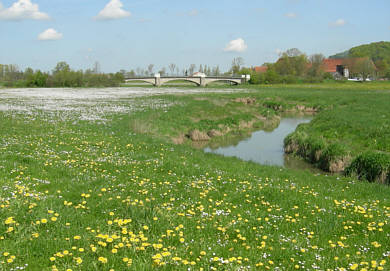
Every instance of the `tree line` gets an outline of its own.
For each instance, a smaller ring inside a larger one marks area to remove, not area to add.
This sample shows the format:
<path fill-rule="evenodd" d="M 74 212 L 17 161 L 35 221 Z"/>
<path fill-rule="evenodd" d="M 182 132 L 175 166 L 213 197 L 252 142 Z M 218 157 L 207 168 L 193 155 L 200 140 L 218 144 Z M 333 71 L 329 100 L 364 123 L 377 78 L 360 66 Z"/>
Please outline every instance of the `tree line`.
<path fill-rule="evenodd" d="M 124 80 L 123 74 L 119 72 L 117 73 L 111 73 L 107 74 L 99 72 L 95 69 L 80 70 L 76 71 L 71 69 L 69 65 L 65 62 L 59 62 L 51 72 L 43 72 L 39 70 L 33 70 L 32 68 L 28 68 L 24 71 L 20 71 L 16 65 L 4 65 L 0 64 L 0 84 L 6 87 L 115 87 L 120 85 Z"/>
<path fill-rule="evenodd" d="M 116 87 L 123 83 L 125 78 L 133 78 L 153 75 L 158 72 L 161 76 L 190 76 L 197 72 L 203 73 L 207 76 L 240 76 L 246 74 L 252 75 L 249 83 L 254 84 L 299 83 L 314 83 L 337 79 L 346 79 L 341 77 L 337 78 L 332 74 L 326 72 L 323 65 L 325 57 L 321 54 L 316 54 L 308 56 L 295 47 L 281 54 L 278 60 L 274 63 L 264 63 L 260 72 L 252 67 L 245 67 L 243 57 L 234 58 L 228 71 L 222 72 L 218 66 L 200 65 L 191 64 L 187 67 L 181 69 L 174 63 L 156 70 L 154 64 L 148 65 L 146 69 L 142 68 L 133 69 L 129 71 L 121 70 L 116 73 L 100 73 L 100 63 L 96 62 L 93 69 L 81 70 L 74 70 L 65 62 L 59 62 L 51 72 L 45 72 L 28 68 L 24 71 L 19 70 L 16 65 L 0 65 L 0 86 L 11 87 Z M 351 76 L 365 79 L 369 77 L 390 79 L 390 43 L 382 42 L 354 48 L 349 51 L 336 55 L 330 58 L 344 58 L 343 63 L 349 70 Z"/>
<path fill-rule="evenodd" d="M 251 78 L 250 83 L 255 84 L 295 83 L 317 83 L 329 80 L 347 80 L 347 79 L 325 71 L 324 66 L 325 57 L 321 54 L 316 54 L 308 56 L 296 48 L 292 48 L 283 53 L 275 63 L 264 63 L 262 71 L 258 72 L 253 68 L 247 68 L 243 67 L 243 60 L 241 57 L 233 59 L 231 68 L 232 74 L 250 74 Z M 385 78 L 390 79 L 390 68 L 384 64 L 376 66 L 371 58 L 367 56 L 361 56 L 359 57 L 348 57 L 343 60 L 343 65 L 348 68 L 351 77 L 355 77 L 362 78 L 364 82 L 368 77 L 377 78 Z"/>
<path fill-rule="evenodd" d="M 196 72 L 203 73 L 208 76 L 216 76 L 225 75 L 228 73 L 222 73 L 218 65 L 213 67 L 209 65 L 205 64 L 201 64 L 198 66 L 195 64 L 191 64 L 187 67 L 181 68 L 174 63 L 170 63 L 167 67 L 162 67 L 159 69 L 155 69 L 155 64 L 148 64 L 147 68 L 143 68 L 139 67 L 135 69 L 131 69 L 130 71 L 120 70 L 120 74 L 121 73 L 127 78 L 145 77 L 154 76 L 157 72 L 161 76 L 192 76 Z"/>

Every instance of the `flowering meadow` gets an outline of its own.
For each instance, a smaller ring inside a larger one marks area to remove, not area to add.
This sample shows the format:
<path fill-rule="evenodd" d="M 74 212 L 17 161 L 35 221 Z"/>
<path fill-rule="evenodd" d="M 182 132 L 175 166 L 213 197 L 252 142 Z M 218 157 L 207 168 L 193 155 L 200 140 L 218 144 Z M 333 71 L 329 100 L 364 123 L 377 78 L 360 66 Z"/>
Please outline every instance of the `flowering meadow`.
<path fill-rule="evenodd" d="M 175 98 L 160 97 L 85 99 L 53 98 L 50 102 L 59 105 L 48 110 L 35 105 L 48 103 L 47 97 L 0 97 L 0 146 L 0 270 L 257 270 L 390 270 L 390 190 L 388 186 L 364 182 L 350 178 L 276 168 L 202 152 L 185 145 L 176 145 L 164 139 L 134 132 L 127 120 L 128 115 L 150 110 L 163 113 L 173 109 Z M 67 107 L 60 107 L 66 102 Z"/>

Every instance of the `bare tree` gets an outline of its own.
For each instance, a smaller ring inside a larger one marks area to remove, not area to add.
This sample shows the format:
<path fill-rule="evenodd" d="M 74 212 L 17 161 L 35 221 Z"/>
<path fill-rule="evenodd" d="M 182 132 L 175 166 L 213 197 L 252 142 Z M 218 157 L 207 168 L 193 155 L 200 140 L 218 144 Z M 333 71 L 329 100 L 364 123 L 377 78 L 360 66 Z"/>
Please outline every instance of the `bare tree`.
<path fill-rule="evenodd" d="M 101 67 L 99 62 L 97 60 L 94 64 L 93 73 L 96 74 L 100 74 L 101 72 Z"/>
<path fill-rule="evenodd" d="M 168 66 L 171 72 L 171 74 L 172 76 L 175 71 L 176 69 L 176 64 L 172 63 L 170 64 L 168 65 L 170 66 Z"/>
<path fill-rule="evenodd" d="M 148 68 L 148 71 L 149 75 L 153 75 L 154 64 L 149 64 L 147 70 Z"/>
<path fill-rule="evenodd" d="M 237 74 L 240 70 L 242 66 L 243 64 L 244 66 L 244 59 L 242 57 L 238 57 L 233 59 L 232 64 L 231 71 L 232 69 L 233 74 Z"/>
<path fill-rule="evenodd" d="M 212 75 L 215 76 L 219 76 L 220 75 L 220 71 L 219 66 L 217 66 L 213 68 L 212 71 Z"/>
<path fill-rule="evenodd" d="M 139 67 L 137 67 L 136 70 L 136 75 L 138 76 L 142 76 L 143 74 L 143 69 Z"/>
<path fill-rule="evenodd" d="M 290 48 L 292 49 L 288 49 L 285 53 L 288 57 L 296 57 L 304 54 L 298 49 L 296 48 Z"/>
<path fill-rule="evenodd" d="M 191 64 L 188 70 L 190 76 L 192 76 L 194 74 L 196 67 L 196 65 L 195 64 Z"/>
<path fill-rule="evenodd" d="M 163 67 L 159 70 L 159 74 L 162 76 L 165 76 L 166 74 L 166 69 L 167 68 Z"/>

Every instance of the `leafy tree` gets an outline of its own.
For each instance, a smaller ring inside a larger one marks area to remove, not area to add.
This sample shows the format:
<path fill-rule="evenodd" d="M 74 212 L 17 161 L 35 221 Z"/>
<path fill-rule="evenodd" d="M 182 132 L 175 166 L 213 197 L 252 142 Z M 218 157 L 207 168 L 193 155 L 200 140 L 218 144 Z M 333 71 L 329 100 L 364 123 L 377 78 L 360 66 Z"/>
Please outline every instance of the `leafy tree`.
<path fill-rule="evenodd" d="M 364 58 L 350 58 L 346 60 L 345 61 L 346 66 L 348 66 L 351 74 L 355 76 L 361 77 L 364 82 L 370 76 L 374 76 L 375 74 L 376 69 L 374 64 L 372 60 L 371 59 L 367 57 L 362 57 Z"/>
<path fill-rule="evenodd" d="M 264 73 L 264 77 L 263 79 L 265 84 L 270 84 L 279 83 L 280 81 L 280 76 L 276 71 L 275 64 L 272 64 L 268 65 L 268 70 Z"/>
<path fill-rule="evenodd" d="M 322 76 L 323 72 L 323 66 L 322 68 L 323 62 L 323 60 L 326 58 L 321 54 L 313 54 L 315 55 L 311 55 L 309 58 L 310 67 L 308 71 L 308 75 L 312 77 L 318 77 Z"/>
<path fill-rule="evenodd" d="M 384 59 L 383 60 L 379 60 L 375 63 L 376 67 L 378 70 L 378 75 L 381 77 L 386 77 L 386 76 L 390 71 L 390 66 L 388 60 Z"/>
<path fill-rule="evenodd" d="M 34 75 L 33 84 L 37 87 L 46 87 L 47 85 L 48 74 L 44 73 L 43 73 L 39 70 L 34 73 Z"/>
<path fill-rule="evenodd" d="M 53 74 L 55 74 L 61 72 L 68 72 L 70 71 L 70 67 L 66 62 L 62 61 L 63 62 L 58 62 L 55 68 L 54 67 Z"/>
<path fill-rule="evenodd" d="M 366 57 L 370 58 L 375 62 L 378 60 L 386 59 L 390 58 L 390 42 L 386 42 L 382 41 L 383 42 L 377 42 L 369 44 L 361 45 L 350 49 L 349 52 L 349 56 L 352 57 Z"/>
<path fill-rule="evenodd" d="M 298 49 L 294 48 L 288 50 L 284 53 L 282 55 L 278 60 L 275 65 L 275 70 L 281 75 L 287 75 L 300 76 L 304 75 L 305 72 L 307 68 L 308 61 L 306 55 L 301 53 Z"/>

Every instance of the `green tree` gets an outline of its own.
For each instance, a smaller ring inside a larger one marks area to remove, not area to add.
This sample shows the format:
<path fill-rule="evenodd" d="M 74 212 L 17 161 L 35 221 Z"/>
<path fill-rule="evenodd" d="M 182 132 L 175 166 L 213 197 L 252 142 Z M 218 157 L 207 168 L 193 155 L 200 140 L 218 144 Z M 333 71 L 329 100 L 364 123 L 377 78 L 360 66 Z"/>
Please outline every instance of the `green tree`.
<path fill-rule="evenodd" d="M 265 84 L 270 84 L 279 83 L 280 81 L 280 76 L 277 72 L 275 66 L 275 64 L 269 64 L 268 67 L 267 71 L 264 73 L 264 77 L 263 79 Z"/>
<path fill-rule="evenodd" d="M 323 74 L 323 69 L 322 64 L 323 66 L 323 60 L 326 58 L 321 54 L 315 54 L 311 56 L 310 57 L 309 59 L 310 67 L 308 71 L 308 75 L 312 77 L 321 77 Z"/>
<path fill-rule="evenodd" d="M 376 68 L 372 60 L 368 57 L 364 57 L 360 58 L 351 58 L 346 60 L 345 63 L 348 68 L 349 66 L 350 73 L 354 76 L 360 77 L 365 81 L 370 76 L 375 76 L 376 70 Z"/>
<path fill-rule="evenodd" d="M 294 55 L 298 53 L 294 50 L 293 52 L 285 52 L 278 60 L 275 64 L 275 70 L 281 75 L 285 75 L 300 76 L 304 75 L 305 72 L 307 68 L 308 61 L 306 55 L 303 54 L 299 55 Z"/>

